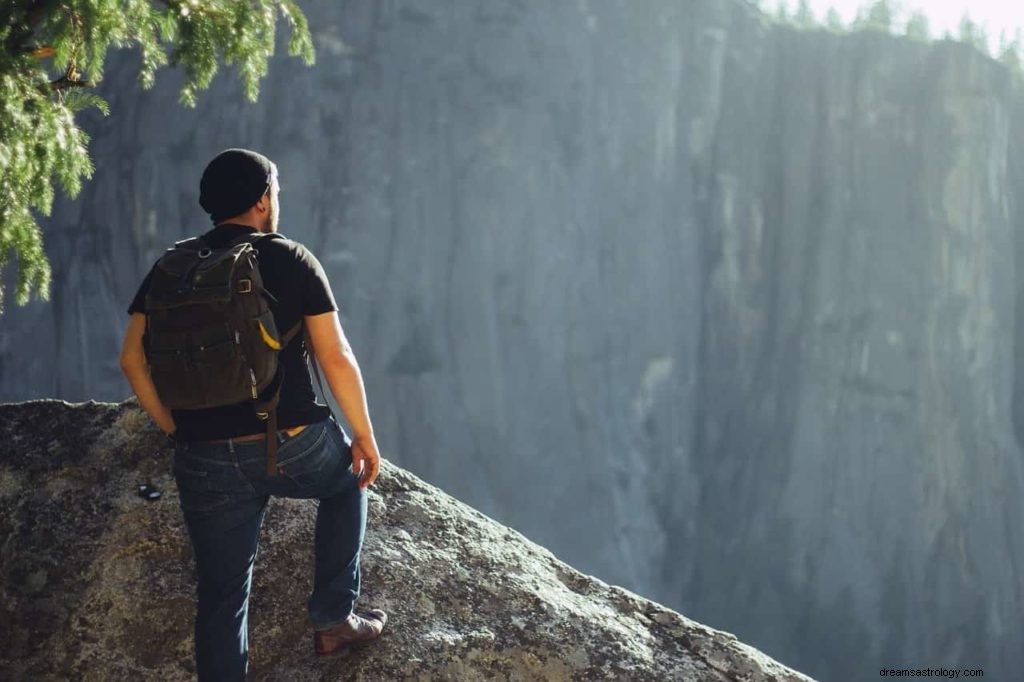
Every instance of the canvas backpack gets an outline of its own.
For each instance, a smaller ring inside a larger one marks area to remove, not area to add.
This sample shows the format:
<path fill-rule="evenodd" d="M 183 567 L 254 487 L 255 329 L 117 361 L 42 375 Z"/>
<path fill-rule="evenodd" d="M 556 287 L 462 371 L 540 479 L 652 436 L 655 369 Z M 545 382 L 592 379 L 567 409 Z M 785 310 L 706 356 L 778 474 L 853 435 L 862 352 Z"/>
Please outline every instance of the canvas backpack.
<path fill-rule="evenodd" d="M 196 410 L 250 401 L 257 417 L 267 423 L 267 474 L 276 475 L 277 409 L 284 368 L 278 362 L 278 354 L 301 329 L 302 320 L 284 334 L 279 334 L 269 303 L 274 296 L 263 288 L 255 244 L 265 239 L 284 238 L 275 232 L 242 235 L 223 248 L 213 248 L 200 236 L 176 242 L 155 264 L 146 296 L 147 321 L 143 344 L 152 379 L 161 400 L 169 409 Z M 260 398 L 269 389 L 270 398 Z"/>

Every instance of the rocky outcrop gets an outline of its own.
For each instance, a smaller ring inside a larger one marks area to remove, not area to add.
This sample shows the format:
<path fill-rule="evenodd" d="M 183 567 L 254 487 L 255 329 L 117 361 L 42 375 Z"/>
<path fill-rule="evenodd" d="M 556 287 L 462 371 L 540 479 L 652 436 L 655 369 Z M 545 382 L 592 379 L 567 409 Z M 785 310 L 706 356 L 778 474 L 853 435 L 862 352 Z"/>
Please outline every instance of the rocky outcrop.
<path fill-rule="evenodd" d="M 225 72 L 192 112 L 177 106 L 177 75 L 164 71 L 152 92 L 136 88 L 137 54 L 113 54 L 102 87 L 114 113 L 84 118 L 98 170 L 77 201 L 60 200 L 44 225 L 56 279 L 51 303 L 9 308 L 0 325 L 0 401 L 42 397 L 121 400 L 130 394 L 116 363 L 126 308 L 145 270 L 170 241 L 207 228 L 196 191 L 203 165 L 219 149 L 241 145 L 266 151 L 281 167 L 282 231 L 307 243 L 324 261 L 364 375 L 382 449 L 396 463 L 558 553 L 566 562 L 714 625 L 818 678 L 859 680 L 883 667 L 904 664 L 984 669 L 988 677 L 1011 679 L 1024 669 L 1024 452 L 1024 290 L 1017 266 L 1024 262 L 1024 99 L 1004 67 L 950 40 L 926 44 L 868 31 L 847 35 L 773 27 L 742 1 L 680 0 L 455 0 L 445 3 L 305 0 L 318 50 L 315 68 L 284 57 L 273 61 L 258 104 L 246 103 L 234 74 Z"/>
<path fill-rule="evenodd" d="M 305 610 L 306 591 L 310 588 L 314 501 L 272 498 L 261 536 L 250 611 L 251 680 L 751 680 L 810 680 L 724 632 L 709 628 L 659 604 L 575 570 L 547 550 L 384 459 L 378 480 L 369 489 L 369 519 L 363 554 L 361 606 L 372 605 L 389 611 L 389 626 L 377 645 L 328 664 L 315 660 Z M 0 642 L 0 679 L 134 679 L 189 680 L 191 668 L 193 585 L 191 550 L 182 523 L 164 441 L 137 405 L 33 401 L 0 407 Z M 136 495 L 136 485 L 147 480 L 164 489 L 162 498 L 150 502 Z"/>

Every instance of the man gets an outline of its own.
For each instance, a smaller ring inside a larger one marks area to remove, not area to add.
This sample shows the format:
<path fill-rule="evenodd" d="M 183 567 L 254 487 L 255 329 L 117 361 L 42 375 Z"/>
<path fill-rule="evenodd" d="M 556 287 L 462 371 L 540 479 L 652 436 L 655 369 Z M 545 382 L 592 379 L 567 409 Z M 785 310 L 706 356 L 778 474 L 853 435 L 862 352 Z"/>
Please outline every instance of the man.
<path fill-rule="evenodd" d="M 368 412 L 360 368 L 340 325 L 331 287 L 317 258 L 299 242 L 267 237 L 255 246 L 265 289 L 272 295 L 272 310 L 277 329 L 287 330 L 303 319 L 315 358 L 355 434 L 349 439 L 326 406 L 316 402 L 306 361 L 303 334 L 296 334 L 277 356 L 283 372 L 278 408 L 277 475 L 268 475 L 265 455 L 267 427 L 249 403 L 194 410 L 169 410 L 160 399 L 149 372 L 142 339 L 146 326 L 145 297 L 152 270 L 142 283 L 128 310 L 131 317 L 124 340 L 120 364 L 142 407 L 176 445 L 173 467 L 183 514 L 193 549 L 198 584 L 195 624 L 195 657 L 199 681 L 245 680 L 248 664 L 248 603 L 259 534 L 270 495 L 319 499 L 315 531 L 314 585 L 306 607 L 314 630 L 314 650 L 318 656 L 336 655 L 379 637 L 387 615 L 377 608 L 357 614 L 353 609 L 360 592 L 360 554 L 365 531 L 367 504 L 365 489 L 377 478 L 380 457 Z M 279 188 L 276 165 L 264 156 L 246 149 L 225 149 L 205 169 L 200 184 L 200 203 L 216 226 L 202 236 L 212 248 L 220 248 L 244 234 L 278 232 Z"/>

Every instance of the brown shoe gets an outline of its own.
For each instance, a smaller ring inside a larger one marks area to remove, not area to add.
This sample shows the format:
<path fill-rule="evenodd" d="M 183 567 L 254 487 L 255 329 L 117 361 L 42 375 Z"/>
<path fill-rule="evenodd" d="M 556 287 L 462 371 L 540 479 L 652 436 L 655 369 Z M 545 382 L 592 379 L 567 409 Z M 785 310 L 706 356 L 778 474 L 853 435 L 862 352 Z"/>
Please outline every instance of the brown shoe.
<path fill-rule="evenodd" d="M 314 647 L 317 657 L 339 656 L 347 654 L 351 648 L 368 644 L 378 638 L 387 620 L 387 614 L 381 609 L 371 609 L 357 613 L 352 613 L 345 622 L 328 629 L 314 631 Z"/>

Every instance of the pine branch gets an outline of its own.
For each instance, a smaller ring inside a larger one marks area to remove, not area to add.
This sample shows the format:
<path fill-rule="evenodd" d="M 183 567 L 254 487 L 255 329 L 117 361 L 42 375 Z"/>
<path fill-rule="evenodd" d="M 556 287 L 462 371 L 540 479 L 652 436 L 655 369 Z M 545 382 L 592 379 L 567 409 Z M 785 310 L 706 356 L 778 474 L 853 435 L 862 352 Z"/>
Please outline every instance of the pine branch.
<path fill-rule="evenodd" d="M 109 49 L 136 46 L 143 55 L 139 83 L 144 89 L 153 85 L 153 74 L 163 66 L 179 64 L 186 73 L 180 99 L 186 106 L 195 106 L 197 92 L 207 88 L 221 64 L 237 64 L 248 100 L 255 101 L 270 58 L 274 53 L 274 31 L 279 12 L 292 27 L 287 51 L 312 65 L 315 58 L 308 22 L 294 0 L 222 0 L 208 3 L 191 0 L 0 0 L 0 77 L 5 85 L 0 112 L 0 241 L 0 275 L 16 262 L 15 302 L 23 306 L 33 294 L 47 301 L 51 276 L 36 215 L 50 216 L 57 182 L 72 199 L 95 169 L 88 152 L 89 136 L 78 127 L 73 114 L 90 106 L 108 114 L 108 104 L 92 90 L 102 81 L 104 57 Z M 0 276 L 0 315 L 5 302 L 3 280 Z M 64 70 L 49 76 L 51 67 Z"/>
<path fill-rule="evenodd" d="M 43 46 L 39 47 L 30 47 L 25 49 L 34 59 L 42 59 L 50 57 L 54 55 L 56 50 L 51 46 Z"/>
<path fill-rule="evenodd" d="M 91 80 L 82 80 L 70 79 L 63 75 L 61 78 L 50 82 L 49 87 L 54 90 L 60 90 L 72 88 L 92 88 L 97 85 Z"/>

